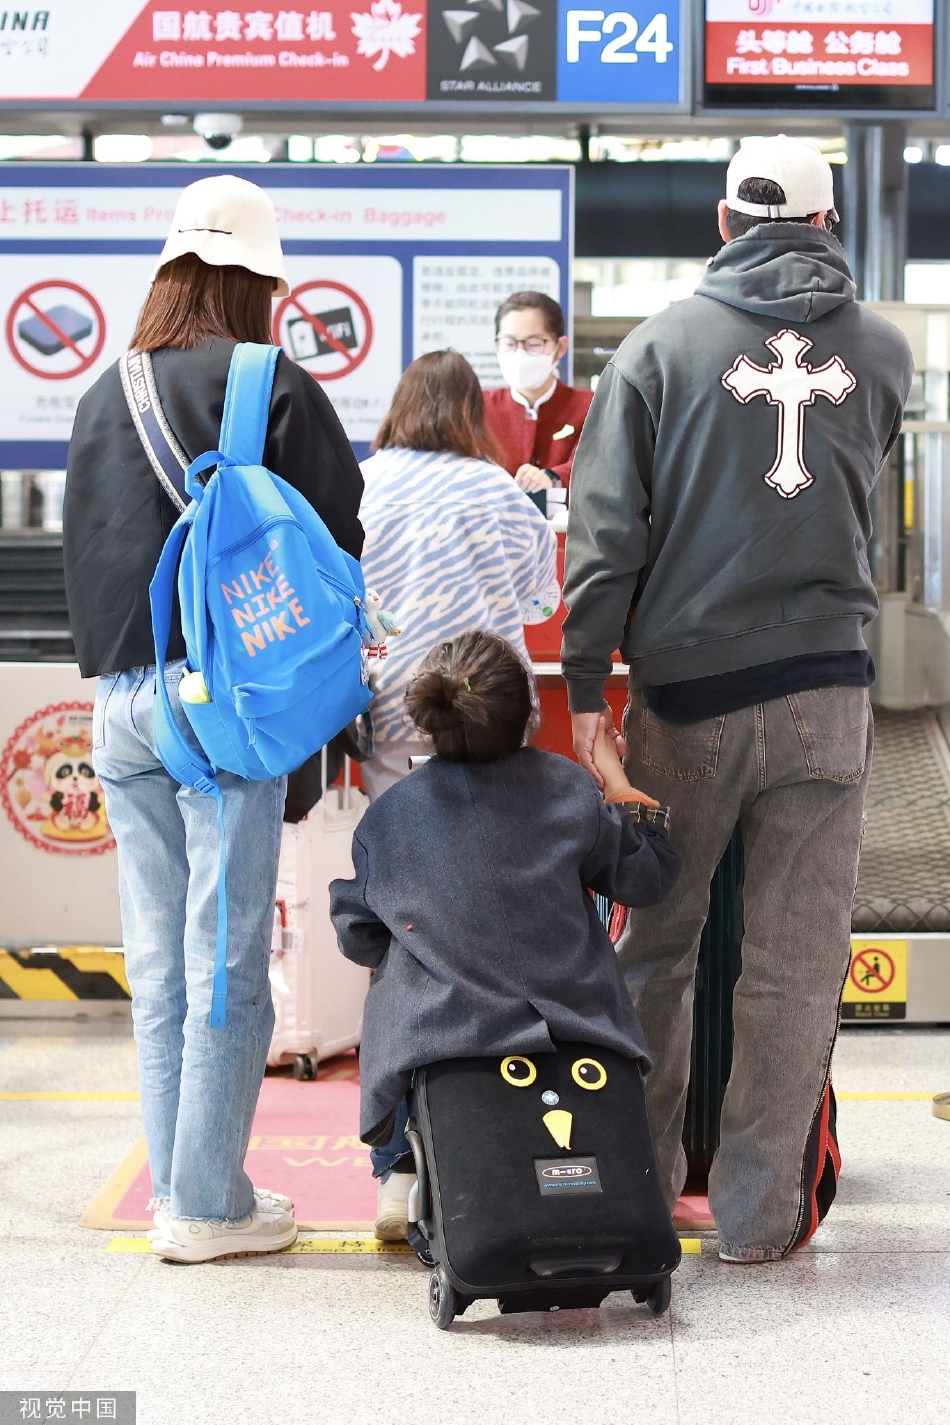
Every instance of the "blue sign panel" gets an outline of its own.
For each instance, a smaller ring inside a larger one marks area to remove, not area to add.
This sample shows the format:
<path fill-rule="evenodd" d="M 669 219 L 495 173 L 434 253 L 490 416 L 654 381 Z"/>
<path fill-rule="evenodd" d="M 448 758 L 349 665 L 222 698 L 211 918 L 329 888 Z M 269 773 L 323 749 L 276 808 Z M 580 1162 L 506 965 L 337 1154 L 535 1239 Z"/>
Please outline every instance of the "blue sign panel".
<path fill-rule="evenodd" d="M 684 96 L 682 38 L 684 31 L 681 0 L 621 0 L 613 7 L 608 1 L 601 10 L 578 0 L 559 0 L 558 69 L 558 101 L 657 105 L 680 103 Z"/>
<path fill-rule="evenodd" d="M 275 204 L 291 292 L 274 304 L 272 338 L 324 388 L 360 458 L 366 455 L 404 367 L 422 353 L 451 346 L 465 355 L 486 387 L 502 384 L 494 348 L 494 311 L 514 290 L 539 289 L 563 303 L 570 319 L 573 224 L 573 169 L 551 166 L 359 165 L 355 168 L 269 164 L 252 170 Z M 126 348 L 183 186 L 203 176 L 237 170 L 187 165 L 5 165 L 0 208 L 0 466 L 62 470 L 78 399 Z"/>

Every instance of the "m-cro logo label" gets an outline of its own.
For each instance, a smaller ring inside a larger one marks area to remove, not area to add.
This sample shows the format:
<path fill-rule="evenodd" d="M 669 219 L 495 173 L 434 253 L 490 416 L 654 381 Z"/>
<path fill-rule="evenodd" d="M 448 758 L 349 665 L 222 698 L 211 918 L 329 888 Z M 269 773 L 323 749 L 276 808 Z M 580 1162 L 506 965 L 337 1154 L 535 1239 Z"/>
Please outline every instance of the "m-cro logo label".
<path fill-rule="evenodd" d="M 575 1179 L 593 1176 L 593 1169 L 587 1166 L 579 1165 L 569 1165 L 557 1167 L 549 1167 L 542 1170 L 542 1176 L 550 1180 Z"/>

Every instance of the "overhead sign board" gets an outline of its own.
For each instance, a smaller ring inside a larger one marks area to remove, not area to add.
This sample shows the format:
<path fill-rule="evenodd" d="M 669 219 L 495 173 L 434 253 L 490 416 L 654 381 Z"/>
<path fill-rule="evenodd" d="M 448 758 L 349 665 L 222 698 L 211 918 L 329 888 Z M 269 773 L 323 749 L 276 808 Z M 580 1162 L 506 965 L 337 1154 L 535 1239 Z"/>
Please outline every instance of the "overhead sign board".
<path fill-rule="evenodd" d="M 360 457 L 366 454 L 405 366 L 423 352 L 452 346 L 468 358 L 485 386 L 502 384 L 494 349 L 494 311 L 514 290 L 539 289 L 570 307 L 574 171 L 568 167 L 411 166 L 360 168 L 267 165 L 252 174 L 274 201 L 292 291 L 273 306 L 273 340 L 323 387 Z M 127 347 L 181 188 L 221 166 L 4 165 L 0 223 L 0 467 L 62 470 L 78 400 Z"/>
<path fill-rule="evenodd" d="M 934 0 L 706 0 L 704 103 L 714 107 L 832 108 L 881 112 L 933 108 L 935 104 Z"/>
<path fill-rule="evenodd" d="M 257 106 L 271 102 L 319 104 L 526 103 L 676 107 L 686 103 L 684 0 L 622 0 L 599 9 L 588 0 L 318 0 L 293 8 L 225 7 L 217 0 L 193 7 L 175 0 L 50 0 L 0 12 L 0 102 L 57 102 Z"/>

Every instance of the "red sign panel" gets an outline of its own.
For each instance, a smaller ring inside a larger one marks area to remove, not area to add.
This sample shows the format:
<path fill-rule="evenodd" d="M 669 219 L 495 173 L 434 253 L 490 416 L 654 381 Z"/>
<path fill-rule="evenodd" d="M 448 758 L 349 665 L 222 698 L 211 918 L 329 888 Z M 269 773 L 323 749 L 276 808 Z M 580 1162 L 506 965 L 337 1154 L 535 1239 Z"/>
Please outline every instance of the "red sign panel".
<path fill-rule="evenodd" d="M 811 91 L 815 105 L 822 105 L 822 95 L 858 94 L 858 107 L 900 107 L 901 96 L 909 107 L 929 107 L 933 104 L 934 62 L 934 0 L 791 0 L 706 0 L 706 42 L 705 75 L 708 96 L 719 102 L 737 89 L 747 95 L 733 102 L 746 104 L 759 102 L 752 89 L 768 104 L 784 91 Z"/>
<path fill-rule="evenodd" d="M 317 0 L 317 6 L 252 8 L 189 7 L 150 0 L 82 90 L 83 99 L 188 101 L 200 93 L 202 102 L 292 100 L 425 100 L 426 90 L 425 4 L 419 0 Z"/>
<path fill-rule="evenodd" d="M 732 24 L 710 24 L 707 35 L 706 82 L 727 84 L 860 85 L 896 85 L 929 86 L 933 81 L 933 30 L 931 25 L 904 25 L 874 29 L 865 26 L 814 24 L 792 28 Z"/>

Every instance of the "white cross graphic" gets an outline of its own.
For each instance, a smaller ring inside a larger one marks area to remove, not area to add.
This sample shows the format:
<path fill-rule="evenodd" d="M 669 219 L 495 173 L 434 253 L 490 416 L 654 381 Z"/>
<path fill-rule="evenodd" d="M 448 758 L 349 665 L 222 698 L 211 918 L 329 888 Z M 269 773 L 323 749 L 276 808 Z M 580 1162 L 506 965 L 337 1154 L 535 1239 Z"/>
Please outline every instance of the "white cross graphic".
<path fill-rule="evenodd" d="M 815 344 L 794 331 L 786 329 L 764 343 L 777 355 L 779 364 L 761 368 L 744 355 L 739 356 L 733 366 L 722 378 L 722 383 L 742 405 L 763 395 L 769 403 L 778 407 L 778 451 L 775 463 L 763 479 L 784 498 L 791 500 L 815 481 L 805 464 L 803 450 L 806 408 L 820 395 L 839 406 L 857 386 L 857 379 L 846 367 L 841 357 L 836 355 L 821 367 L 812 367 L 802 362 L 803 355 Z"/>

